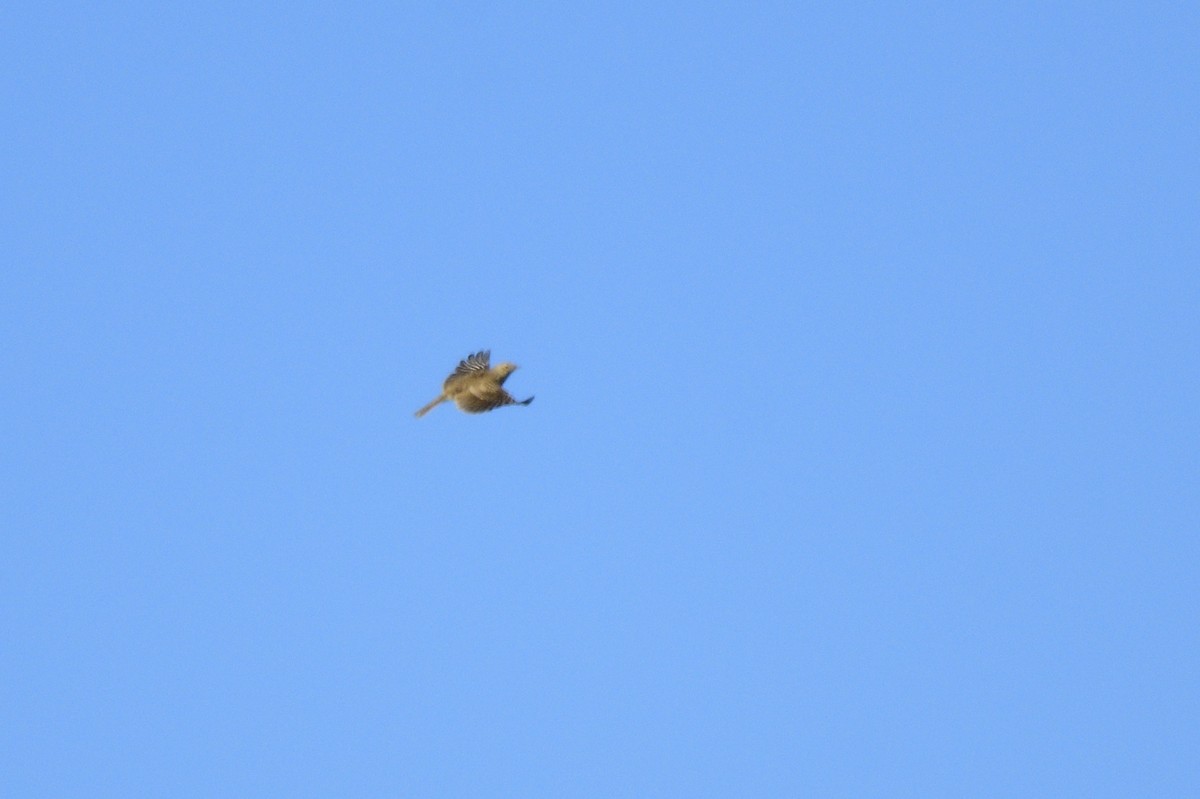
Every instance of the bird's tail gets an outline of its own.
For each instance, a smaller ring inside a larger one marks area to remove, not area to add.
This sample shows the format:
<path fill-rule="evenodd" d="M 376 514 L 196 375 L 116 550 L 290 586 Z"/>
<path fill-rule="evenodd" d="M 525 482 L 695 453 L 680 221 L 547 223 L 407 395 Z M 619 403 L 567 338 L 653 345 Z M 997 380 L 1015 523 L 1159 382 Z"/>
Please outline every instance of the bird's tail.
<path fill-rule="evenodd" d="M 446 396 L 442 395 L 415 412 L 415 416 L 419 418 L 423 416 L 439 404 L 446 400 Z"/>
<path fill-rule="evenodd" d="M 534 397 L 532 396 L 527 399 L 521 401 L 517 401 L 517 403 L 522 405 L 527 406 L 533 401 Z"/>

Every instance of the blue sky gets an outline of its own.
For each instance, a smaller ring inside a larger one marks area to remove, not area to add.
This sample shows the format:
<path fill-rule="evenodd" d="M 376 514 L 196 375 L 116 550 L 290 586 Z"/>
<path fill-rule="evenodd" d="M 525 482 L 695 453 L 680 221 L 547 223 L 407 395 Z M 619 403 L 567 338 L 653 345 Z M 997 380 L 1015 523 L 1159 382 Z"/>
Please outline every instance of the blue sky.
<path fill-rule="evenodd" d="M 21 797 L 240 796 L 1187 796 L 1200 792 L 1198 565 L 1200 219 L 1200 13 L 1179 3 L 811 4 L 37 4 L 2 12 L 3 182 L 3 549 L 0 556 L 2 794 Z M 445 406 L 414 420 L 459 358 L 483 347 L 522 366 L 507 385 L 534 404 L 471 417 Z"/>

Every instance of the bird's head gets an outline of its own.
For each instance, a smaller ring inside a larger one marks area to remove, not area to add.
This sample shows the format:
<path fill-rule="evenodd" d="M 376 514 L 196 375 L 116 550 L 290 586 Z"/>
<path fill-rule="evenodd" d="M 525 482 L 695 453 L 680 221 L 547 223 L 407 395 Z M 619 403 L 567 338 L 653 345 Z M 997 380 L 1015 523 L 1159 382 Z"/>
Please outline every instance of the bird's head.
<path fill-rule="evenodd" d="M 513 372 L 519 368 L 516 364 L 509 362 L 504 362 L 494 367 L 493 371 L 501 383 Z"/>

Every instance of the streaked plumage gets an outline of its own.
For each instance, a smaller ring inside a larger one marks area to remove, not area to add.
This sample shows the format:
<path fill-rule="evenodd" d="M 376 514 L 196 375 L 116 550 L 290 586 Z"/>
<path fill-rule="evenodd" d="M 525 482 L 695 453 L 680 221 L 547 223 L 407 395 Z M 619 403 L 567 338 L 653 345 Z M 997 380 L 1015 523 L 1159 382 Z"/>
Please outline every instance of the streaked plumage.
<path fill-rule="evenodd" d="M 481 413 L 503 406 L 515 404 L 528 405 L 534 397 L 520 401 L 516 400 L 502 388 L 504 381 L 518 368 L 516 364 L 505 362 L 493 367 L 489 367 L 490 351 L 484 350 L 471 355 L 459 363 L 455 370 L 444 382 L 442 394 L 414 414 L 419 418 L 444 401 L 454 401 L 462 412 Z"/>

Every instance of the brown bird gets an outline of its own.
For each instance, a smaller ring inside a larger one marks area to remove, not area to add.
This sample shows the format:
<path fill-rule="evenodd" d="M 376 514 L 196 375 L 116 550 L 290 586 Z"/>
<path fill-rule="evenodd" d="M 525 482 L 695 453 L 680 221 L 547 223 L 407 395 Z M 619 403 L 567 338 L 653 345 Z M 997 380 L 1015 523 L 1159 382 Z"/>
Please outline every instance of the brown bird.
<path fill-rule="evenodd" d="M 520 401 L 516 400 L 502 388 L 503 382 L 518 368 L 516 364 L 505 362 L 489 368 L 490 351 L 480 351 L 461 361 L 455 370 L 444 382 L 442 395 L 414 413 L 417 418 L 421 417 L 444 401 L 454 401 L 461 411 L 472 413 L 481 413 L 506 405 L 518 404 L 527 405 L 533 401 L 533 397 Z"/>

